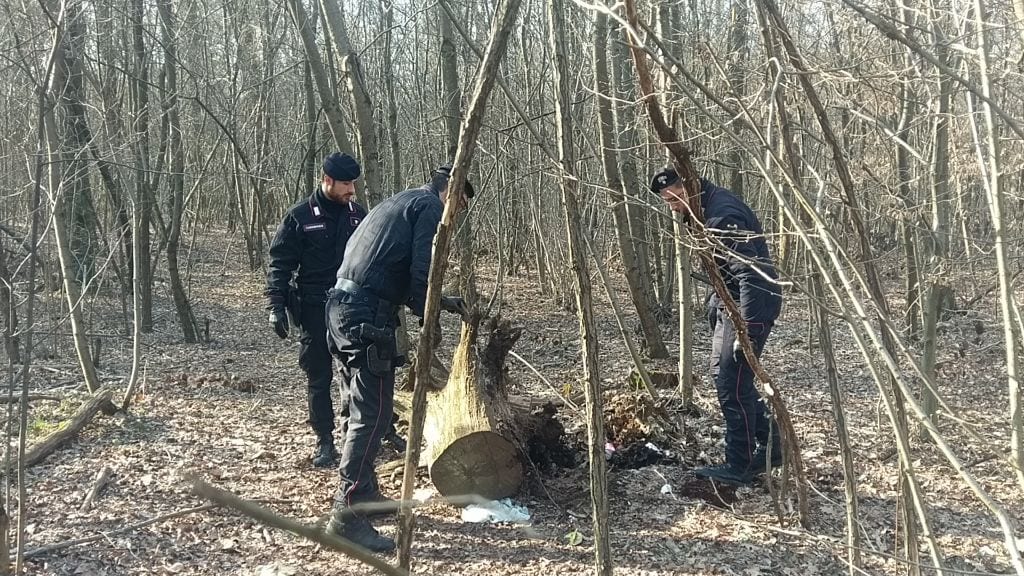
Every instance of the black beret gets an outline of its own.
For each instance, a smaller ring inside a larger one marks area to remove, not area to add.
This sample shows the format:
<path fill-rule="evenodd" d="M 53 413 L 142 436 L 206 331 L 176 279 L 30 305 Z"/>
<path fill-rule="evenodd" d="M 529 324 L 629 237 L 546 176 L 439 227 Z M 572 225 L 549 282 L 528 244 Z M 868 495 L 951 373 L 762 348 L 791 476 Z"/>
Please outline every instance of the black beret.
<path fill-rule="evenodd" d="M 664 167 L 653 176 L 650 187 L 650 190 L 656 194 L 660 194 L 661 190 L 677 183 L 680 179 L 674 168 L 670 167 Z"/>
<path fill-rule="evenodd" d="M 452 171 L 452 164 L 445 164 L 438 167 L 434 172 L 435 175 L 441 175 L 446 178 L 450 178 Z M 467 178 L 464 184 L 464 193 L 466 198 L 473 198 L 475 194 L 475 190 Z"/>
<path fill-rule="evenodd" d="M 359 163 L 351 156 L 347 154 L 337 153 L 333 153 L 326 157 L 323 164 L 323 172 L 335 180 L 344 181 L 353 181 L 357 179 L 361 173 L 361 169 Z"/>

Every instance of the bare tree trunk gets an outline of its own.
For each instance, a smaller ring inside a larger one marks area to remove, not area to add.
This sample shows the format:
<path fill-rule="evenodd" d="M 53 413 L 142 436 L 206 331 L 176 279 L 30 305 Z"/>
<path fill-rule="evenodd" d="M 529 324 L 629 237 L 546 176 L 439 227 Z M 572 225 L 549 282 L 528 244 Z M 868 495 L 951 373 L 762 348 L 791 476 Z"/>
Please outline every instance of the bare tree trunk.
<path fill-rule="evenodd" d="M 927 289 L 922 291 L 922 297 L 927 307 L 924 318 L 922 339 L 923 343 L 922 369 L 937 386 L 938 382 L 934 377 L 937 352 L 937 328 L 940 311 L 941 296 L 950 290 L 941 280 L 948 267 L 950 228 L 949 153 L 949 117 L 952 81 L 947 75 L 939 73 L 937 78 L 938 92 L 937 110 L 933 124 L 933 142 L 930 166 L 931 220 L 931 233 L 927 245 Z M 933 6 L 929 16 L 935 52 L 938 59 L 949 66 L 950 53 L 943 27 L 946 10 Z M 924 411 L 934 420 L 937 414 L 938 402 L 931 386 L 923 386 L 921 400 Z"/>
<path fill-rule="evenodd" d="M 169 180 L 171 196 L 168 233 L 165 250 L 167 261 L 168 277 L 178 319 L 186 343 L 198 343 L 198 327 L 179 272 L 178 255 L 184 206 L 184 175 L 185 165 L 178 106 L 177 87 L 177 39 L 175 35 L 175 21 L 171 0 L 158 0 L 158 7 L 161 23 L 162 41 L 165 53 L 164 64 L 165 105 L 167 117 L 169 137 L 168 153 L 170 157 L 169 165 L 170 171 Z"/>
<path fill-rule="evenodd" d="M 490 27 L 489 43 L 476 75 L 473 94 L 462 127 L 449 185 L 448 198 L 435 238 L 423 318 L 424 322 L 417 353 L 417 358 L 428 358 L 431 354 L 431 342 L 440 311 L 440 297 L 449 255 L 455 215 L 464 199 L 464 184 L 476 147 L 488 99 L 496 78 L 499 65 L 505 53 L 508 38 L 519 9 L 520 0 L 500 0 Z M 399 522 L 398 541 L 398 563 L 404 569 L 408 569 L 411 559 L 410 555 L 415 519 L 412 509 L 408 504 L 412 499 L 423 434 L 423 428 L 427 405 L 427 394 L 432 362 L 416 362 L 415 381 L 402 482 L 402 505 Z"/>
<path fill-rule="evenodd" d="M 1024 405 L 1022 401 L 1024 394 L 1018 371 L 1019 359 L 1018 345 L 1020 336 L 1017 331 L 1016 306 L 1009 262 L 1013 257 L 1007 242 L 1006 203 L 1005 194 L 1001 185 L 1001 164 L 1000 135 L 991 106 L 986 101 L 982 106 L 987 136 L 987 166 L 983 166 L 987 196 L 992 222 L 995 254 L 1000 286 L 1000 307 L 1002 315 L 1008 385 L 1011 462 L 1019 484 L 1024 488 Z M 982 92 L 987 98 L 991 98 L 991 80 L 989 74 L 989 39 L 988 24 L 983 20 L 986 13 L 983 0 L 973 0 L 973 7 L 977 26 L 979 77 Z"/>
<path fill-rule="evenodd" d="M 846 212 L 859 244 L 868 290 L 879 311 L 880 332 L 886 352 L 894 358 L 896 349 L 892 334 L 884 320 L 889 317 L 889 309 L 874 260 L 873 252 L 867 230 L 861 218 L 861 209 L 844 151 L 836 137 L 826 111 L 808 74 L 808 67 L 797 49 L 779 12 L 774 0 L 757 0 L 758 8 L 765 12 L 765 18 L 778 32 L 778 36 L 790 62 L 798 72 L 797 76 L 805 94 L 815 113 L 818 123 L 831 150 L 832 156 L 848 208 Z M 913 474 L 911 461 L 901 459 L 901 477 L 904 489 L 900 491 L 904 505 L 904 538 L 912 574 L 920 571 L 917 531 L 911 509 L 917 507 L 917 519 L 921 524 L 935 568 L 941 572 L 943 564 L 942 557 L 930 526 L 928 513 L 920 496 L 920 489 Z M 898 442 L 904 442 L 907 435 L 907 421 L 903 398 L 895 380 L 896 376 L 890 373 L 890 389 L 894 405 L 894 432 Z"/>
<path fill-rule="evenodd" d="M 11 364 L 21 363 L 20 346 L 21 346 L 18 325 L 17 305 L 13 289 L 14 279 L 7 261 L 7 255 L 6 242 L 0 238 L 0 312 L 4 318 L 3 347 Z"/>
<path fill-rule="evenodd" d="M 914 219 L 916 202 L 912 195 L 910 185 L 913 176 L 911 172 L 909 153 L 910 128 L 914 115 L 914 97 L 906 83 L 901 83 L 901 108 L 898 125 L 896 129 L 896 138 L 900 141 L 895 144 L 898 184 L 898 195 L 903 203 L 902 217 L 899 224 L 904 252 L 906 275 L 904 288 L 906 304 L 905 321 L 910 339 L 915 340 L 920 339 L 922 318 L 921 297 L 922 297 L 917 242 L 914 231 L 915 225 Z M 904 17 L 908 16 L 909 10 L 904 10 Z"/>
<path fill-rule="evenodd" d="M 372 103 L 367 92 L 359 59 L 352 48 L 347 31 L 347 25 L 341 4 L 336 0 L 320 0 L 321 11 L 324 16 L 325 27 L 332 42 L 335 56 L 341 63 L 346 76 L 348 90 L 357 129 L 357 140 L 363 173 L 361 193 L 368 206 L 372 206 L 380 201 L 381 187 L 379 149 L 377 143 L 377 136 L 372 114 Z M 325 98 L 321 92 L 321 102 Z"/>
<path fill-rule="evenodd" d="M 854 576 L 859 573 L 862 566 L 860 525 L 858 517 L 858 502 L 854 456 L 851 445 L 843 403 L 843 395 L 840 387 L 828 314 L 820 302 L 824 301 L 824 292 L 822 288 L 820 273 L 814 271 L 809 278 L 813 312 L 821 355 L 824 362 L 836 431 L 844 474 L 844 487 L 846 518 L 846 539 L 849 556 L 850 575 Z"/>
<path fill-rule="evenodd" d="M 96 391 L 100 386 L 89 347 L 82 310 L 82 294 L 74 270 L 69 242 L 69 224 L 66 219 L 67 213 L 62 207 L 74 186 L 70 179 L 75 175 L 67 172 L 70 158 L 79 153 L 72 135 L 65 133 L 63 137 L 59 134 L 57 115 L 71 114 L 68 102 L 80 97 L 79 93 L 69 92 L 69 79 L 76 74 L 81 74 L 81 52 L 76 54 L 75 49 L 81 49 L 84 38 L 84 23 L 80 5 L 77 1 L 67 5 L 67 30 L 57 50 L 52 81 L 49 90 L 49 96 L 56 106 L 47 110 L 45 120 L 49 157 L 48 187 L 53 215 L 53 228 L 56 239 L 64 286 L 69 308 L 73 340 L 84 380 L 90 392 Z"/>
<path fill-rule="evenodd" d="M 728 61 L 729 83 L 734 94 L 737 99 L 742 99 L 746 97 L 746 70 L 748 49 L 747 44 L 747 30 L 749 18 L 748 0 L 730 0 L 730 9 L 731 14 L 728 38 Z M 738 148 L 732 147 L 728 154 L 728 168 L 731 175 L 730 182 L 730 190 L 744 197 L 743 162 L 743 156 Z M 738 133 L 740 129 L 739 124 L 734 124 L 732 129 Z"/>
<path fill-rule="evenodd" d="M 679 389 L 683 407 L 690 407 L 693 403 L 693 344 L 694 316 L 691 309 L 692 287 L 691 273 L 692 269 L 690 255 L 683 242 L 684 226 L 681 215 L 676 214 L 673 219 L 673 236 L 676 242 L 676 271 L 678 287 L 677 296 L 677 304 L 679 312 L 679 357 L 678 361 L 679 383 Z"/>
<path fill-rule="evenodd" d="M 850 574 L 853 576 L 859 572 L 863 564 L 861 553 L 861 540 L 854 455 L 851 446 L 843 405 L 828 314 L 824 306 L 824 293 L 821 273 L 813 268 L 813 256 L 808 253 L 809 284 L 812 319 L 811 324 L 816 327 L 819 349 L 824 363 L 843 467 L 846 522 L 846 539 L 849 551 Z M 781 155 L 788 163 L 792 173 L 798 176 L 804 173 L 803 156 L 799 154 L 790 119 L 785 90 L 781 85 L 774 95 L 774 102 L 778 128 L 778 147 Z M 766 25 L 764 11 L 758 11 L 758 17 L 767 54 L 772 60 L 777 59 L 780 49 L 776 30 Z M 801 213 L 801 221 L 792 223 L 799 229 L 800 225 L 813 226 L 811 215 L 806 210 Z M 768 65 L 770 80 L 774 83 L 780 80 L 781 68 Z M 785 214 L 784 207 L 780 205 L 780 210 Z"/>
<path fill-rule="evenodd" d="M 63 66 L 64 32 L 66 6 L 61 2 L 59 10 L 51 9 L 57 15 L 52 31 L 53 41 L 46 61 L 43 67 L 45 71 L 40 85 L 36 86 L 38 111 L 36 132 L 37 138 L 36 162 L 33 180 L 34 184 L 29 205 L 30 222 L 27 246 L 28 256 L 26 279 L 29 287 L 25 309 L 25 347 L 20 376 L 21 384 L 19 402 L 17 458 L 17 521 L 15 533 L 15 544 L 14 574 L 21 574 L 23 567 L 28 504 L 24 458 L 27 449 L 29 398 L 29 391 L 31 383 L 31 368 L 34 350 L 36 285 L 37 275 L 37 247 L 39 243 L 41 203 L 44 167 L 49 158 L 47 141 L 55 123 L 53 117 L 56 100 L 51 94 L 63 83 L 53 83 L 58 66 Z M 12 450 L 7 449 L 3 461 L 3 469 L 6 478 L 11 478 Z M 6 566 L 9 556 L 0 556 Z M 14 393 L 12 380 L 11 398 Z"/>
<path fill-rule="evenodd" d="M 440 3 L 437 8 L 437 16 L 441 38 L 440 57 L 442 88 L 442 106 L 446 136 L 446 155 L 444 161 L 449 161 L 455 157 L 458 143 L 462 96 L 458 81 L 457 62 L 452 21 Z M 459 260 L 458 280 L 459 290 L 470 308 L 474 307 L 479 297 L 476 289 L 475 266 L 472 244 L 472 221 L 467 211 L 457 215 L 456 248 Z"/>
<path fill-rule="evenodd" d="M 134 75 L 130 82 L 132 107 L 133 147 L 136 164 L 135 205 L 139 222 L 134 231 L 140 236 L 133 244 L 135 250 L 142 250 L 133 282 L 139 283 L 142 307 L 141 329 L 145 334 L 153 330 L 152 299 L 153 280 L 150 229 L 152 209 L 151 173 L 149 169 L 150 140 L 149 131 L 149 66 L 145 43 L 144 16 L 145 9 L 144 0 L 131 0 L 133 67 Z"/>
<path fill-rule="evenodd" d="M 397 104 L 396 100 L 394 75 L 388 72 L 392 69 L 392 42 L 393 36 L 392 32 L 394 17 L 394 0 L 381 0 L 380 4 L 382 8 L 382 25 L 384 30 L 383 63 L 385 89 L 387 94 L 387 129 L 391 158 L 391 167 L 392 175 L 391 190 L 404 190 L 404 181 L 402 174 L 401 152 L 397 119 Z M 383 194 L 383 190 L 378 192 Z"/>
<path fill-rule="evenodd" d="M 641 179 L 638 176 L 635 162 L 631 155 L 624 153 L 621 157 L 620 171 L 625 195 L 627 216 L 629 223 L 628 228 L 635 254 L 635 264 L 636 278 L 640 287 L 641 298 L 646 302 L 646 308 L 656 314 L 657 303 L 652 278 L 652 269 L 649 242 L 648 224 L 645 220 L 646 202 L 638 198 L 638 194 L 647 194 L 646 189 L 637 189 Z M 616 97 L 631 103 L 635 98 L 631 68 L 629 64 L 629 52 L 623 42 L 613 42 L 611 48 L 611 64 Z M 636 116 L 632 105 L 621 104 L 614 107 L 618 132 L 618 150 L 631 151 L 637 146 L 639 141 L 635 130 Z"/>
<path fill-rule="evenodd" d="M 343 114 L 331 87 L 328 75 L 319 51 L 310 21 L 300 0 L 287 0 L 287 7 L 302 41 L 307 60 L 320 97 L 320 101 L 337 148 L 340 152 L 352 154 L 353 150 L 345 125 Z"/>
<path fill-rule="evenodd" d="M 603 403 L 598 362 L 598 343 L 593 316 L 591 286 L 577 201 L 579 181 L 575 173 L 575 156 L 572 120 L 570 108 L 570 82 L 564 18 L 566 13 L 563 0 L 550 0 L 547 7 L 548 37 L 554 62 L 555 106 L 559 161 L 562 172 L 561 182 L 562 204 L 567 232 L 570 263 L 573 273 L 576 310 L 578 316 L 583 370 L 582 377 L 585 392 L 590 470 L 590 492 L 595 562 L 594 573 L 599 576 L 610 576 L 612 572 L 612 560 L 608 529 L 608 510 Z"/>
<path fill-rule="evenodd" d="M 667 358 L 668 354 L 656 319 L 643 292 L 642 273 L 637 264 L 637 258 L 630 232 L 622 176 L 619 170 L 620 163 L 612 105 L 609 100 L 614 97 L 610 82 L 608 64 L 608 16 L 599 11 L 595 16 L 594 61 L 595 89 L 597 93 L 597 107 L 600 130 L 601 159 L 605 178 L 609 191 L 608 196 L 615 225 L 616 236 L 630 295 L 637 313 L 644 336 L 646 352 L 653 358 Z"/>

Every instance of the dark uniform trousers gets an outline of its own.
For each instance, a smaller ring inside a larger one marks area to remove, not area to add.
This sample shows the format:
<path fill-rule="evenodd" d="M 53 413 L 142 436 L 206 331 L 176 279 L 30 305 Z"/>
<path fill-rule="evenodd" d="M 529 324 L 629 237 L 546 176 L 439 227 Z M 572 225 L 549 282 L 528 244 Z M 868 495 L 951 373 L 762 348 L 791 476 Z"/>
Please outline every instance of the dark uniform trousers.
<path fill-rule="evenodd" d="M 347 398 L 347 425 L 343 428 L 346 435 L 341 449 L 339 471 L 342 481 L 335 501 L 344 507 L 374 497 L 379 490 L 374 469 L 374 461 L 379 451 L 382 439 L 388 431 L 392 421 L 397 350 L 395 331 L 397 324 L 397 306 L 361 291 L 350 292 L 334 289 L 330 293 L 326 309 L 326 317 L 330 352 L 342 363 L 342 399 Z"/>
<path fill-rule="evenodd" d="M 300 318 L 301 331 L 298 364 L 307 376 L 308 388 L 308 403 L 309 423 L 314 432 L 321 437 L 331 435 L 335 427 L 334 413 L 331 395 L 331 388 L 333 371 L 331 354 L 328 348 L 324 310 L 327 297 L 326 288 L 321 292 L 303 291 Z"/>
<path fill-rule="evenodd" d="M 755 449 L 759 446 L 766 447 L 771 439 L 773 454 L 781 454 L 777 424 L 766 415 L 765 406 L 754 383 L 754 373 L 744 355 L 740 353 L 734 358 L 733 349 L 736 333 L 733 324 L 724 310 L 719 309 L 715 315 L 709 315 L 714 332 L 711 355 L 711 375 L 715 382 L 718 397 L 726 425 L 726 461 L 738 470 L 749 470 Z M 760 357 L 774 322 L 750 324 L 750 339 L 756 354 Z"/>

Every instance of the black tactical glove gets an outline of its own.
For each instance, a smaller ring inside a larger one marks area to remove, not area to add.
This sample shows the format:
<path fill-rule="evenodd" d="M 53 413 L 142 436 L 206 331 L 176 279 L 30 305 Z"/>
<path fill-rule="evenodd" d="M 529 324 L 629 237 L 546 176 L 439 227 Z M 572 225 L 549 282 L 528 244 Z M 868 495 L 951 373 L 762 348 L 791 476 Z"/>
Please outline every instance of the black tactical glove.
<path fill-rule="evenodd" d="M 269 323 L 275 332 L 281 339 L 285 339 L 288 337 L 289 327 L 287 315 L 284 310 L 271 310 L 269 317 Z"/>
<path fill-rule="evenodd" d="M 469 312 L 467 307 L 463 298 L 459 297 L 441 296 L 440 303 L 441 309 L 447 312 L 456 313 L 463 317 L 467 316 Z"/>

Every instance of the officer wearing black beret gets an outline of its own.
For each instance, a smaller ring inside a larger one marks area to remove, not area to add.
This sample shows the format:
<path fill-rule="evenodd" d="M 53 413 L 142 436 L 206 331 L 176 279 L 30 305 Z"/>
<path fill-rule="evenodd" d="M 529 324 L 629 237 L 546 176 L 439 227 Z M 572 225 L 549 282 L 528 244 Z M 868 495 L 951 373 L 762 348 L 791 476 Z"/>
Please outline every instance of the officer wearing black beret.
<path fill-rule="evenodd" d="M 745 485 L 768 468 L 781 465 L 782 455 L 777 426 L 766 413 L 766 408 L 754 384 L 754 374 L 742 350 L 732 323 L 716 295 L 709 302 L 709 319 L 713 332 L 711 370 L 726 425 L 726 458 L 724 464 L 697 469 L 695 475 L 734 485 Z M 759 357 L 781 309 L 781 290 L 760 222 L 745 202 L 732 192 L 701 179 L 699 201 L 707 234 L 715 243 L 715 262 L 732 298 L 738 305 L 754 350 Z M 651 190 L 662 198 L 673 211 L 683 214 L 689 223 L 698 220 L 691 212 L 684 183 L 673 168 L 667 167 L 656 173 L 651 180 Z M 771 448 L 771 462 L 766 461 L 769 444 Z"/>
<path fill-rule="evenodd" d="M 360 164 L 349 154 L 332 153 L 324 159 L 320 186 L 310 195 L 289 208 L 271 244 L 269 270 L 266 290 L 270 326 L 281 339 L 287 338 L 289 331 L 288 315 L 299 330 L 300 347 L 298 363 L 308 378 L 308 421 L 317 439 L 312 462 L 315 467 L 329 467 L 336 463 L 337 456 L 333 436 L 335 416 L 331 395 L 332 361 L 326 340 L 325 305 L 328 291 L 335 282 L 335 273 L 342 261 L 348 240 L 366 215 L 365 209 L 354 201 L 355 181 L 361 174 Z M 345 397 L 342 402 L 344 412 Z"/>
<path fill-rule="evenodd" d="M 398 307 L 407 306 L 415 316 L 423 317 L 434 237 L 449 197 L 450 166 L 444 165 L 433 172 L 429 183 L 394 195 L 374 208 L 350 240 L 327 304 L 329 338 L 331 350 L 343 365 L 350 393 L 350 416 L 339 467 L 341 482 L 327 530 L 373 551 L 384 552 L 394 549 L 394 541 L 379 534 L 357 504 L 384 502 L 373 467 L 385 428 L 393 410 L 395 370 L 404 360 L 398 356 L 395 335 Z M 465 314 L 465 305 L 460 297 L 441 297 L 441 309 L 449 312 Z M 475 194 L 467 181 L 464 188 L 466 198 Z"/>

